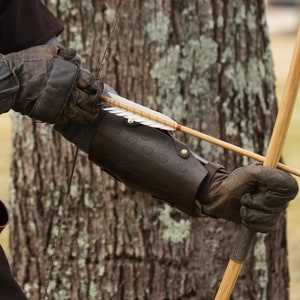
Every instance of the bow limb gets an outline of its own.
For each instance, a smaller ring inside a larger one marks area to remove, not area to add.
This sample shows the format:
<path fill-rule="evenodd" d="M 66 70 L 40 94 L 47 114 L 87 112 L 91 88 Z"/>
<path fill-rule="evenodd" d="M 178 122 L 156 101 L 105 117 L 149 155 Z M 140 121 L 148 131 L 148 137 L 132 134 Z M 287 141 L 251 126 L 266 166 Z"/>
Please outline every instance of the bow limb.
<path fill-rule="evenodd" d="M 271 138 L 264 163 L 264 166 L 272 167 L 276 167 L 281 155 L 287 133 L 295 103 L 299 87 L 300 81 L 300 26 L 299 26 L 293 55 L 283 95 L 281 100 L 276 120 Z M 244 263 L 247 259 L 255 237 L 255 233 L 243 226 L 242 229 L 237 240 L 237 242 L 231 254 L 231 257 L 217 293 L 215 300 L 225 300 L 229 299 L 235 285 L 237 279 Z"/>

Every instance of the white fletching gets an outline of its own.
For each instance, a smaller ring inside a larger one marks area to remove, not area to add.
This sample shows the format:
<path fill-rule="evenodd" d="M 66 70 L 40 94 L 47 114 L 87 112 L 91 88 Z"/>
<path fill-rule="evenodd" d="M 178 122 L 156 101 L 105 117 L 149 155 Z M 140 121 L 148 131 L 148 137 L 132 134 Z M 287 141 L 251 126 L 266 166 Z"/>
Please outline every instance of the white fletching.
<path fill-rule="evenodd" d="M 173 131 L 176 127 L 177 123 L 167 116 L 163 114 L 131 101 L 118 95 L 108 92 L 111 101 L 106 102 L 112 106 L 103 109 L 108 112 L 131 120 L 150 127 Z M 170 127 L 173 125 L 175 127 Z"/>

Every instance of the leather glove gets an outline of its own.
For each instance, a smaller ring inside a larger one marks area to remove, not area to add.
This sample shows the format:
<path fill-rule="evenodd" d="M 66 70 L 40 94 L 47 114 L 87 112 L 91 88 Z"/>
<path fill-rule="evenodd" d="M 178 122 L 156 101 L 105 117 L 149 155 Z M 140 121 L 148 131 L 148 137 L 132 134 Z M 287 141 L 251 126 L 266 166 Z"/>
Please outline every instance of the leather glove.
<path fill-rule="evenodd" d="M 100 106 L 99 97 L 103 89 L 103 84 L 86 70 L 80 67 L 80 60 L 73 49 L 69 49 L 54 45 L 45 45 L 30 48 L 26 50 L 6 55 L 8 65 L 18 84 L 18 91 L 16 95 L 11 108 L 34 119 L 49 123 L 63 122 L 69 119 L 85 124 L 92 121 L 97 118 Z"/>
<path fill-rule="evenodd" d="M 289 174 L 281 170 L 263 166 L 258 164 L 253 164 L 246 167 L 242 167 L 235 170 L 229 175 L 224 169 L 219 169 L 214 176 L 212 180 L 206 197 L 202 202 L 202 212 L 206 215 L 215 218 L 221 218 L 241 223 L 253 231 L 265 233 L 275 230 L 287 207 L 290 200 L 294 199 L 298 191 L 298 186 L 296 180 Z"/>

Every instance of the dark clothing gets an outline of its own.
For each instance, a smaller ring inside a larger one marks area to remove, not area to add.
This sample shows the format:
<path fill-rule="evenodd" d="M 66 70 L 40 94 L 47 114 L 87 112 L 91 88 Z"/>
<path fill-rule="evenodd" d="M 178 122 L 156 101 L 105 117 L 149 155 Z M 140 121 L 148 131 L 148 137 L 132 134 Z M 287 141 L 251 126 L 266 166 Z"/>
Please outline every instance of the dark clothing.
<path fill-rule="evenodd" d="M 34 46 L 43 44 L 51 38 L 60 34 L 63 30 L 63 26 L 58 21 L 41 2 L 40 0 L 0 0 L 0 53 L 5 54 L 22 50 Z"/>
<path fill-rule="evenodd" d="M 34 46 L 43 44 L 63 31 L 63 27 L 58 21 L 42 3 L 40 0 L 0 0 L 0 53 L 5 54 L 22 50 Z M 25 300 L 26 298 L 24 294 L 12 276 L 10 271 L 9 264 L 0 245 L 0 300 Z M 1 224 L 1 219 L 7 218 L 6 212 L 0 215 L 0 226 Z"/>
<path fill-rule="evenodd" d="M 25 300 L 26 298 L 20 287 L 18 285 L 12 276 L 9 266 L 8 262 L 4 253 L 0 245 L 0 299 L 3 300 Z"/>

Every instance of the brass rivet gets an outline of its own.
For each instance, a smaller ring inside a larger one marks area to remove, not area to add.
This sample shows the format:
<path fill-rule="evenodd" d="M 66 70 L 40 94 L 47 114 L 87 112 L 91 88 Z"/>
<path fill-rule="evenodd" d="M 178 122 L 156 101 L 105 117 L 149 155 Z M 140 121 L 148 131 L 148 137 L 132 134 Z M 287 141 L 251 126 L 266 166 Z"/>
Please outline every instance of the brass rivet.
<path fill-rule="evenodd" d="M 182 155 L 186 155 L 188 152 L 188 150 L 186 149 L 182 149 L 181 152 Z"/>
<path fill-rule="evenodd" d="M 133 119 L 129 119 L 126 121 L 130 124 L 133 124 L 134 122 L 134 120 Z"/>

